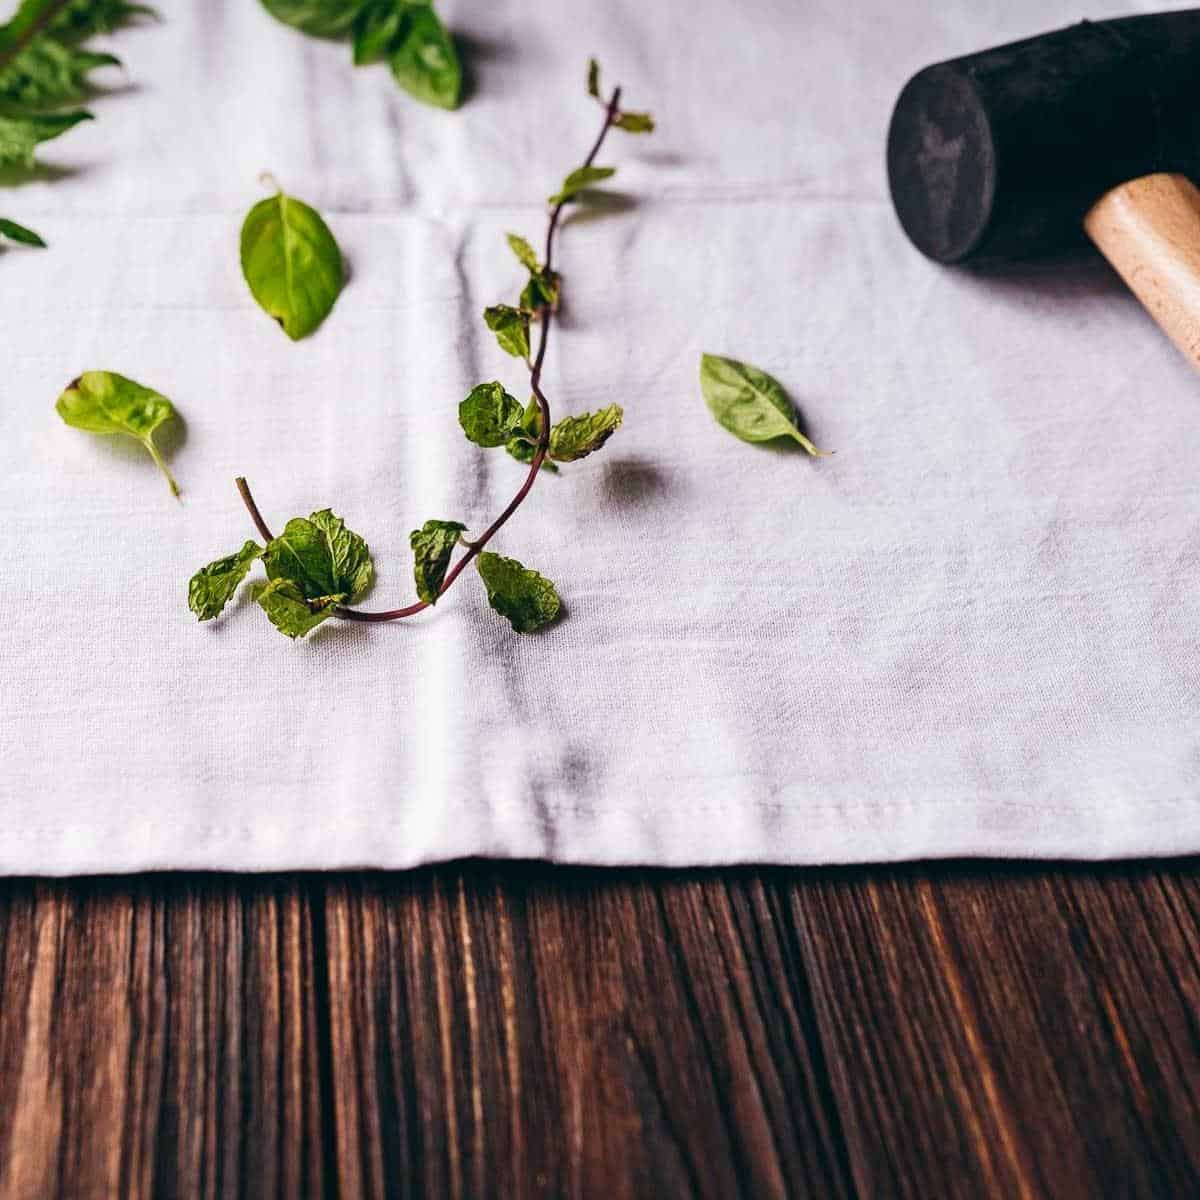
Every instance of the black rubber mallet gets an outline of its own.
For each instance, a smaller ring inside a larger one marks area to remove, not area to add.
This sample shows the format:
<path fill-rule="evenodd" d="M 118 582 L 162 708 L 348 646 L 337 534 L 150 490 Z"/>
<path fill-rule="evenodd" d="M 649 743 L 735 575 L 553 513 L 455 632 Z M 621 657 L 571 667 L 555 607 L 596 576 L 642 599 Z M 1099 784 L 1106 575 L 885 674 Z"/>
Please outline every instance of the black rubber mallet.
<path fill-rule="evenodd" d="M 1087 233 L 1174 342 L 1200 368 L 1200 193 L 1190 180 L 1200 176 L 1200 9 L 1082 24 L 926 67 L 902 89 L 890 122 L 887 156 L 890 190 L 899 221 L 917 248 L 936 261 L 953 264 L 1018 259 L 1071 246 Z"/>

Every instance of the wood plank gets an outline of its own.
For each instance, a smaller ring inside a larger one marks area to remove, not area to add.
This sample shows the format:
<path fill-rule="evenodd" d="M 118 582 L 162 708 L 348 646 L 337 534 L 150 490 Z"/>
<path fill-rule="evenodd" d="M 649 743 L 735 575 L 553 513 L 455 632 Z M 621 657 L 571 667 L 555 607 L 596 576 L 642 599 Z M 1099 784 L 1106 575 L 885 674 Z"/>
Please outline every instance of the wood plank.
<path fill-rule="evenodd" d="M 411 1196 L 783 1196 L 800 1191 L 834 1198 L 850 1194 L 845 1150 L 827 1116 L 828 1094 L 803 974 L 793 946 L 782 945 L 755 877 L 609 875 L 529 867 L 454 867 L 435 873 L 342 881 L 330 887 L 327 902 L 330 959 L 334 967 L 330 999 L 340 1191 L 347 1195 L 379 1195 L 385 1181 Z"/>
<path fill-rule="evenodd" d="M 295 883 L 159 879 L 6 884 L 0 894 L 0 1197 L 11 1198 L 319 1195 L 324 1167 L 309 936 L 303 894 Z"/>
<path fill-rule="evenodd" d="M 865 1196 L 1010 1196 L 1014 1197 L 1185 1196 L 1200 1194 L 1200 1058 L 1196 904 L 1199 882 L 1194 866 L 1042 870 L 1023 868 L 908 868 L 878 873 L 836 872 L 789 893 L 811 971 L 840 1114 L 860 1191 Z"/>
<path fill-rule="evenodd" d="M 113 1196 L 816 1196 L 820 1197 L 1200 1195 L 1200 872 L 1195 864 L 1043 869 L 956 865 L 834 871 L 605 872 L 472 862 L 408 874 L 254 879 L 206 876 L 0 884 L 0 1198 Z"/>

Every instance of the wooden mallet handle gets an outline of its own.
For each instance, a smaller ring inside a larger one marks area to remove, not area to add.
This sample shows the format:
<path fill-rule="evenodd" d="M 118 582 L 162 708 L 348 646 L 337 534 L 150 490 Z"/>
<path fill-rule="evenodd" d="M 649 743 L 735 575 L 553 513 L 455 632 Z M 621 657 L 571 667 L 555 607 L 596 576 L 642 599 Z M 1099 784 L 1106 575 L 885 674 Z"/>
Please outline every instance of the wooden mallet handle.
<path fill-rule="evenodd" d="M 1088 211 L 1083 224 L 1086 232 L 1159 325 L 1196 368 L 1200 370 L 1200 191 L 1185 175 L 1158 173 L 1137 178 L 1111 189 Z"/>

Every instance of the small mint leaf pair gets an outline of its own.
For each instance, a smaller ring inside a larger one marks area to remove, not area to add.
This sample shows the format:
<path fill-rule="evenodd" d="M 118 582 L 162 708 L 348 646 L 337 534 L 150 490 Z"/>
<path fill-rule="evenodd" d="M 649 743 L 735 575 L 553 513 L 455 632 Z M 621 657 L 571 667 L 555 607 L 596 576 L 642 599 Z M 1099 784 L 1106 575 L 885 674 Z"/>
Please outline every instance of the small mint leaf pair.
<path fill-rule="evenodd" d="M 530 277 L 520 296 L 520 309 L 534 317 L 545 307 L 556 311 L 560 297 L 561 278 L 558 273 L 548 269 L 540 263 L 535 252 L 529 242 L 519 235 L 508 233 L 507 242 L 520 263 L 527 269 Z"/>
<path fill-rule="evenodd" d="M 503 445 L 523 461 L 532 461 L 533 454 L 517 448 L 523 446 L 532 449 L 541 437 L 540 410 L 534 400 L 525 408 L 496 381 L 478 385 L 459 406 L 460 423 L 468 439 L 479 446 L 491 448 Z M 565 418 L 552 427 L 548 441 L 548 457 L 557 462 L 575 461 L 601 449 L 623 421 L 623 409 L 617 404 L 598 411 Z"/>
<path fill-rule="evenodd" d="M 627 132 L 640 134 L 653 132 L 655 127 L 653 119 L 648 112 L 622 112 L 614 114 L 612 122 L 613 126 Z M 593 58 L 588 62 L 587 85 L 588 94 L 594 98 L 602 101 L 600 86 L 600 69 L 597 60 Z"/>
<path fill-rule="evenodd" d="M 561 601 L 552 582 L 516 560 L 483 550 L 475 557 L 476 566 L 485 586 L 489 603 L 494 610 L 506 618 L 517 633 L 531 633 L 553 621 L 559 614 Z M 466 528 L 460 522 L 431 520 L 409 536 L 414 556 L 414 572 L 418 596 L 427 604 L 436 605 L 453 552 Z"/>
<path fill-rule="evenodd" d="M 189 607 L 201 621 L 214 618 L 224 609 L 256 560 L 262 558 L 268 581 L 254 586 L 253 597 L 279 631 L 292 638 L 302 637 L 332 615 L 337 606 L 357 601 L 369 588 L 373 579 L 373 564 L 366 542 L 327 508 L 288 522 L 282 533 L 263 546 L 248 540 L 240 551 L 206 565 L 190 579 L 188 593 Z"/>

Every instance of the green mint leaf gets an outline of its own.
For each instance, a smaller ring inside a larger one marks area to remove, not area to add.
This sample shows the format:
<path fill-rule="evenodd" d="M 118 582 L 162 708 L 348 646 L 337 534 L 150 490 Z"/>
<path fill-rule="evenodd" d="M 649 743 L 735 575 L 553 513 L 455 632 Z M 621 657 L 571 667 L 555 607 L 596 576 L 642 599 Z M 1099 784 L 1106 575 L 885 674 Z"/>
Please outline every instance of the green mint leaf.
<path fill-rule="evenodd" d="M 521 308 L 533 312 L 545 306 L 556 311 L 559 300 L 561 277 L 556 271 L 540 271 L 530 277 L 529 281 L 521 293 L 520 302 Z"/>
<path fill-rule="evenodd" d="M 398 44 L 406 19 L 406 6 L 403 0 L 375 0 L 360 11 L 354 24 L 353 61 L 356 66 L 367 65 L 387 57 L 394 45 Z"/>
<path fill-rule="evenodd" d="M 272 623 L 280 632 L 293 639 L 302 638 L 318 625 L 332 615 L 332 607 L 327 605 L 314 609 L 305 598 L 297 584 L 289 579 L 281 578 L 256 587 L 253 598 L 261 606 Z"/>
<path fill-rule="evenodd" d="M 253 563 L 263 552 L 263 548 L 253 541 L 247 540 L 239 552 L 215 561 L 200 569 L 190 580 L 188 591 L 188 604 L 190 609 L 202 621 L 213 619 L 221 612 L 232 598 Z"/>
<path fill-rule="evenodd" d="M 795 412 L 782 387 L 774 378 L 752 365 L 704 353 L 701 360 L 700 381 L 706 404 L 720 425 L 743 441 L 757 443 L 783 436 L 794 438 L 811 456 L 824 456 L 829 453 L 819 450 L 797 427 Z"/>
<path fill-rule="evenodd" d="M 485 584 L 489 603 L 494 610 L 509 620 L 514 630 L 520 633 L 530 633 L 553 621 L 560 611 L 560 599 L 552 582 L 535 571 L 525 568 L 519 561 L 484 551 L 476 559 L 478 571 Z"/>
<path fill-rule="evenodd" d="M 68 386 L 56 402 L 56 410 L 64 422 L 74 428 L 103 435 L 122 434 L 132 437 L 142 443 L 167 480 L 173 495 L 179 496 L 179 488 L 162 458 L 153 440 L 154 431 L 177 415 L 171 402 L 160 394 L 116 373 L 101 371 L 86 372 Z"/>
<path fill-rule="evenodd" d="M 530 353 L 529 334 L 530 315 L 523 310 L 506 305 L 497 305 L 486 308 L 483 315 L 486 324 L 495 334 L 500 347 L 513 356 L 527 359 Z"/>
<path fill-rule="evenodd" d="M 563 419 L 552 427 L 549 440 L 549 456 L 559 462 L 575 461 L 599 450 L 620 426 L 623 419 L 623 409 L 617 405 L 612 405 L 593 413 L 588 413 Z"/>
<path fill-rule="evenodd" d="M 506 237 L 508 244 L 519 261 L 532 274 L 536 274 L 541 270 L 535 250 L 526 239 L 513 233 L 508 233 Z"/>
<path fill-rule="evenodd" d="M 0 69 L 0 103 L 37 108 L 48 108 L 79 100 L 88 90 L 88 72 L 103 66 L 120 66 L 120 60 L 110 54 L 95 53 L 62 43 L 47 35 L 36 39 L 27 46 L 6 66 Z"/>
<path fill-rule="evenodd" d="M 529 438 L 536 442 L 540 437 L 542 429 L 542 415 L 540 406 L 536 396 L 531 396 L 523 412 L 521 422 L 521 429 Z"/>
<path fill-rule="evenodd" d="M 327 605 L 356 600 L 368 589 L 373 577 L 373 565 L 366 542 L 347 528 L 342 520 L 327 509 L 315 512 L 308 518 L 295 518 L 289 521 L 282 532 L 267 545 L 262 556 L 269 580 L 286 579 L 295 583 L 306 600 Z"/>
<path fill-rule="evenodd" d="M 616 168 L 588 166 L 579 168 L 571 172 L 565 179 L 559 192 L 549 198 L 549 203 L 555 205 L 568 202 L 593 184 L 612 177 L 616 172 Z"/>
<path fill-rule="evenodd" d="M 124 0 L 72 0 L 48 26 L 48 33 L 61 40 L 78 41 L 96 34 L 112 33 L 135 18 L 143 16 L 156 18 L 159 14 L 153 7 Z"/>
<path fill-rule="evenodd" d="M 462 70 L 453 40 L 431 6 L 415 3 L 410 7 L 401 41 L 391 55 L 390 64 L 393 75 L 402 88 L 421 101 L 437 107 L 452 110 L 460 106 L 462 90 Z"/>
<path fill-rule="evenodd" d="M 313 332 L 330 312 L 343 286 L 343 262 L 337 243 L 322 217 L 310 206 L 281 192 L 255 205 L 247 215 L 241 231 L 240 247 L 242 271 L 255 299 L 262 308 L 279 323 L 289 338 L 297 340 Z"/>
<path fill-rule="evenodd" d="M 527 465 L 532 464 L 536 451 L 536 446 L 522 438 L 514 438 L 505 444 L 506 451 L 515 459 Z M 559 468 L 548 458 L 544 458 L 540 469 L 550 473 L 559 473 Z"/>
<path fill-rule="evenodd" d="M 589 59 L 588 65 L 587 82 L 587 91 L 589 95 L 598 99 L 600 96 L 600 69 L 597 61 L 594 57 Z"/>
<path fill-rule="evenodd" d="M 45 248 L 46 244 L 37 233 L 6 218 L 0 218 L 0 235 L 14 242 L 29 246 Z"/>
<path fill-rule="evenodd" d="M 505 391 L 500 382 L 490 382 L 476 386 L 459 406 L 459 421 L 468 439 L 479 446 L 491 448 L 503 445 L 521 426 L 523 411 L 519 401 Z"/>
<path fill-rule="evenodd" d="M 58 137 L 83 121 L 92 119 L 90 113 L 82 110 L 70 113 L 21 116 L 0 114 L 0 167 L 32 168 L 34 164 L 34 153 L 38 144 Z"/>
<path fill-rule="evenodd" d="M 655 124 L 651 114 L 643 112 L 622 112 L 614 122 L 615 127 L 630 133 L 650 133 L 654 131 Z"/>
<path fill-rule="evenodd" d="M 451 521 L 430 520 L 425 522 L 422 528 L 410 533 L 410 545 L 414 554 L 414 572 L 417 594 L 421 600 L 431 605 L 436 603 L 453 552 L 466 525 Z"/>
<path fill-rule="evenodd" d="M 363 0 L 262 0 L 263 7 L 277 20 L 313 36 L 335 38 L 348 34 L 365 5 Z"/>

